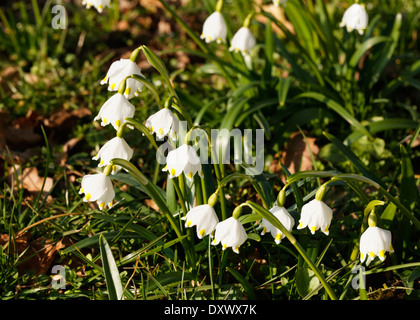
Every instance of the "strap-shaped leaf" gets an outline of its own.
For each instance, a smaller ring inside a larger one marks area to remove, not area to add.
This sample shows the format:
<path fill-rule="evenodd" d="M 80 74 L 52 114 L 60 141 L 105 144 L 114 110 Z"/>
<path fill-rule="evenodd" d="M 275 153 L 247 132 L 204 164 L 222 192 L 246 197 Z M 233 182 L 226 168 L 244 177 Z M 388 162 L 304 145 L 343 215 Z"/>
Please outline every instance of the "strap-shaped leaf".
<path fill-rule="evenodd" d="M 123 288 L 121 282 L 120 275 L 110 248 L 108 243 L 106 239 L 102 234 L 99 238 L 99 243 L 101 255 L 103 270 L 107 287 L 109 299 L 112 300 L 119 300 L 123 299 Z"/>

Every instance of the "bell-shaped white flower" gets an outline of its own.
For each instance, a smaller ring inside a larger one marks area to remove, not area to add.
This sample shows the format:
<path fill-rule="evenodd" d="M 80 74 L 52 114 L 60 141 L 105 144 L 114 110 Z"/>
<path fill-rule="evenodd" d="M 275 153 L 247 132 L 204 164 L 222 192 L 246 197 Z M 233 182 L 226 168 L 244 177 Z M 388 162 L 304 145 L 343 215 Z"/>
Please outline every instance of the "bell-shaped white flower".
<path fill-rule="evenodd" d="M 222 244 L 222 249 L 224 250 L 230 246 L 235 253 L 239 253 L 239 247 L 247 240 L 248 236 L 241 222 L 233 217 L 231 217 L 217 224 L 215 230 L 214 239 L 212 242 L 213 245 Z"/>
<path fill-rule="evenodd" d="M 105 7 L 111 7 L 111 3 L 110 5 L 111 0 L 83 0 L 81 5 L 85 5 L 89 10 L 92 6 L 96 8 L 99 13 L 103 13 L 102 12 Z"/>
<path fill-rule="evenodd" d="M 227 31 L 227 27 L 223 16 L 219 11 L 215 11 L 206 19 L 203 25 L 202 33 L 200 37 L 206 41 L 206 44 L 216 40 L 217 43 L 226 42 Z"/>
<path fill-rule="evenodd" d="M 133 151 L 124 139 L 117 136 L 104 144 L 95 157 L 91 158 L 94 160 L 100 160 L 98 167 L 102 167 L 105 166 L 110 165 L 111 160 L 118 158 L 127 160 L 128 161 L 133 157 Z M 122 166 L 113 165 L 111 174 L 114 174 L 120 170 Z"/>
<path fill-rule="evenodd" d="M 274 215 L 285 228 L 289 231 L 291 231 L 295 223 L 293 218 L 287 210 L 283 207 L 273 206 L 269 211 Z M 267 232 L 270 232 L 276 243 L 279 244 L 285 236 L 281 231 L 269 222 L 264 218 L 261 220 L 261 225 L 263 228 L 261 235 L 263 235 Z"/>
<path fill-rule="evenodd" d="M 362 235 L 360 239 L 360 259 L 362 264 L 367 258 L 366 264 L 368 265 L 377 255 L 381 261 L 385 261 L 385 252 L 394 252 L 391 242 L 392 240 L 391 232 L 376 226 L 372 227 L 368 227 Z"/>
<path fill-rule="evenodd" d="M 104 126 L 110 124 L 117 130 L 122 124 L 126 122 L 125 118 L 133 118 L 135 111 L 135 107 L 129 102 L 125 96 L 119 93 L 116 93 L 106 101 L 95 118 L 94 120 L 101 120 L 101 125 Z"/>
<path fill-rule="evenodd" d="M 248 55 L 255 46 L 256 44 L 256 40 L 248 27 L 243 26 L 236 32 L 231 41 L 231 45 L 229 49 L 230 51 L 234 51 L 241 52 L 245 55 Z"/>
<path fill-rule="evenodd" d="M 205 205 L 200 205 L 191 209 L 182 220 L 186 220 L 185 227 L 191 227 L 196 226 L 197 238 L 201 239 L 205 236 L 211 234 L 219 222 L 217 215 L 213 207 L 207 204 L 203 204 Z"/>
<path fill-rule="evenodd" d="M 164 108 L 152 115 L 147 119 L 145 125 L 152 133 L 156 133 L 156 137 L 160 140 L 165 136 L 169 135 L 171 139 L 176 139 L 177 134 L 179 130 L 179 121 L 171 111 L 167 108 Z"/>
<path fill-rule="evenodd" d="M 96 201 L 98 205 L 101 210 L 107 205 L 109 208 L 112 207 L 115 194 L 110 178 L 106 175 L 102 173 L 86 175 L 82 178 L 81 187 L 79 194 L 85 194 L 83 201 Z"/>
<path fill-rule="evenodd" d="M 186 144 L 184 144 L 176 149 L 170 151 L 167 156 L 166 161 L 166 166 L 162 169 L 169 172 L 169 177 L 172 178 L 177 177 L 183 172 L 186 177 L 191 181 L 195 173 L 198 173 L 201 178 L 203 175 L 200 159 L 196 151 L 193 147 Z"/>
<path fill-rule="evenodd" d="M 346 10 L 340 23 L 340 27 L 346 27 L 348 32 L 352 32 L 353 30 L 357 30 L 361 36 L 363 34 L 365 29 L 367 28 L 369 20 L 368 15 L 364 6 L 356 3 L 354 3 Z"/>
<path fill-rule="evenodd" d="M 273 0 L 273 4 L 277 7 L 281 5 L 282 4 L 284 4 L 288 1 L 286 0 Z"/>
<path fill-rule="evenodd" d="M 137 64 L 130 59 L 121 59 L 112 63 L 105 77 L 100 83 L 103 84 L 108 83 L 108 91 L 117 91 L 121 82 L 127 77 L 135 74 L 144 77 L 140 69 Z M 128 99 L 138 95 L 141 91 L 143 87 L 142 83 L 132 78 L 127 78 L 126 83 L 125 90 L 123 94 Z"/>
<path fill-rule="evenodd" d="M 302 229 L 308 227 L 312 234 L 314 234 L 316 230 L 320 229 L 324 234 L 329 235 L 329 227 L 331 223 L 332 217 L 332 209 L 327 206 L 323 201 L 314 199 L 302 207 L 301 216 L 297 229 Z"/>

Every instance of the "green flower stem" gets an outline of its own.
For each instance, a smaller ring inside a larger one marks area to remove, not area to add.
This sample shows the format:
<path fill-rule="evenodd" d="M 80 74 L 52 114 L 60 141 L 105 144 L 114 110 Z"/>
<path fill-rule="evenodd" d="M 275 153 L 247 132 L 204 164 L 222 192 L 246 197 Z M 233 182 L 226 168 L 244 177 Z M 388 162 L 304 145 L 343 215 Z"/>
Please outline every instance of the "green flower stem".
<path fill-rule="evenodd" d="M 179 226 L 176 222 L 171 212 L 167 206 L 164 200 L 156 189 L 154 185 L 130 162 L 123 159 L 114 159 L 111 161 L 111 165 L 118 165 L 122 167 L 128 171 L 132 175 L 148 190 L 150 196 L 165 216 L 169 222 L 171 226 L 175 232 L 178 238 L 182 238 L 183 235 Z M 194 253 L 194 249 L 191 244 L 186 238 L 180 241 L 184 248 L 188 264 L 192 267 L 195 265 Z"/>
<path fill-rule="evenodd" d="M 194 181 L 195 193 L 196 201 L 197 205 L 201 205 L 204 204 L 203 193 L 201 180 L 203 180 L 197 175 L 194 176 Z"/>
<path fill-rule="evenodd" d="M 138 121 L 134 119 L 130 118 L 125 118 L 126 124 L 133 126 L 135 128 L 145 135 L 152 144 L 153 146 L 156 150 L 160 150 L 153 136 L 150 132 L 148 128 Z"/>
<path fill-rule="evenodd" d="M 132 76 L 128 77 L 136 80 L 141 83 L 148 89 L 149 89 L 153 96 L 160 109 L 162 109 L 162 104 L 157 90 L 151 82 L 145 78 L 137 74 L 133 74 Z"/>
<path fill-rule="evenodd" d="M 297 241 L 295 237 L 285 228 L 276 217 L 265 208 L 257 204 L 250 201 L 246 201 L 246 204 L 258 214 L 262 217 L 266 219 L 283 233 L 296 249 L 308 265 L 311 268 L 322 284 L 327 293 L 332 300 L 336 300 L 338 299 L 334 292 L 328 283 L 323 275 L 312 260 L 307 253 L 303 248 Z"/>
<path fill-rule="evenodd" d="M 252 19 L 255 14 L 253 11 L 252 13 L 248 14 L 243 23 L 243 27 L 249 28 L 250 24 Z"/>
<path fill-rule="evenodd" d="M 220 12 L 223 10 L 224 1 L 222 0 L 218 0 L 218 2 L 217 2 L 215 11 Z"/>
<path fill-rule="evenodd" d="M 185 196 L 180 187 L 179 179 L 177 182 L 173 177 L 173 184 L 175 188 L 175 190 L 178 196 L 181 207 L 183 214 L 183 216 L 187 216 L 186 215 L 188 211 L 185 205 Z"/>
<path fill-rule="evenodd" d="M 111 174 L 112 170 L 112 165 L 108 165 L 104 168 L 103 173 L 105 176 L 109 176 Z"/>

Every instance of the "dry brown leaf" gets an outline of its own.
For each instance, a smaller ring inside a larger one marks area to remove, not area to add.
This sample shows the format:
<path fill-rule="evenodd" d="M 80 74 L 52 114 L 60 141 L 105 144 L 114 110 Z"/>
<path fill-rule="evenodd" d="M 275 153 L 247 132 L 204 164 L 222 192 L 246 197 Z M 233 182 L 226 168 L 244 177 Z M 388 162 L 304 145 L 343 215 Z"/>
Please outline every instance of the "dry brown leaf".
<path fill-rule="evenodd" d="M 16 165 L 13 167 L 9 168 L 8 176 L 7 177 L 9 183 L 15 191 L 17 187 L 17 183 L 16 178 L 19 181 L 21 186 L 30 193 L 36 195 L 41 191 L 44 181 L 44 177 L 40 177 L 38 171 L 37 167 L 32 167 L 26 168 L 22 171 L 20 165 Z M 49 192 L 53 186 L 53 180 L 50 176 L 45 179 L 45 184 L 43 188 L 43 195 Z"/>
<path fill-rule="evenodd" d="M 37 275 L 49 273 L 49 269 L 56 258 L 59 250 L 65 247 L 65 244 L 61 240 L 54 244 L 51 240 L 47 240 L 43 237 L 40 237 L 30 242 L 31 233 L 27 232 L 16 236 L 13 241 L 9 241 L 9 235 L 5 234 L 0 235 L 0 245 L 6 248 L 6 246 L 10 246 L 11 255 L 16 252 L 19 254 L 25 252 L 21 258 L 22 263 L 18 264 L 18 270 L 21 275 L 31 270 Z"/>
<path fill-rule="evenodd" d="M 290 137 L 285 147 L 281 160 L 283 164 L 289 171 L 292 174 L 299 171 L 305 171 L 313 169 L 313 165 L 311 155 L 311 151 L 315 157 L 319 152 L 319 148 L 316 144 L 316 139 L 311 137 L 306 137 L 306 141 L 303 135 L 299 132 L 294 132 Z"/>
<path fill-rule="evenodd" d="M 146 199 L 144 202 L 145 205 L 152 209 L 156 211 L 160 211 L 160 210 L 156 203 L 151 199 Z"/>
<path fill-rule="evenodd" d="M 25 117 L 18 118 L 13 124 L 6 129 L 7 134 L 6 138 L 8 147 L 13 150 L 23 150 L 34 146 L 38 144 L 42 139 L 41 135 L 34 130 L 38 125 L 40 120 L 40 116 L 35 112 L 33 110 L 29 110 Z"/>

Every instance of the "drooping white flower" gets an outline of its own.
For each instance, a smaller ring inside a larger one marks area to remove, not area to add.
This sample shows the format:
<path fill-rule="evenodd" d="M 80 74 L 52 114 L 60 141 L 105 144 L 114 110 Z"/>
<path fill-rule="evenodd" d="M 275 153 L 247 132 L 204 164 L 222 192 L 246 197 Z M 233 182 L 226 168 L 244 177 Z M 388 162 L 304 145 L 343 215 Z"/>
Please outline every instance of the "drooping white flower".
<path fill-rule="evenodd" d="M 81 185 L 81 189 L 79 190 L 79 194 L 85 194 L 83 201 L 96 201 L 98 205 L 101 210 L 107 205 L 109 208 L 112 207 L 115 194 L 110 178 L 106 175 L 102 173 L 85 175 L 82 180 Z"/>
<path fill-rule="evenodd" d="M 93 120 L 101 120 L 101 125 L 104 126 L 110 124 L 117 130 L 122 124 L 126 122 L 125 118 L 133 118 L 135 111 L 135 107 L 129 102 L 125 96 L 119 93 L 116 93 L 111 97 L 107 100 L 101 108 L 98 114 Z"/>
<path fill-rule="evenodd" d="M 288 1 L 286 0 L 273 0 L 273 4 L 277 7 L 281 5 L 279 4 L 284 4 Z"/>
<path fill-rule="evenodd" d="M 191 209 L 182 220 L 186 220 L 185 227 L 191 227 L 196 226 L 197 238 L 201 239 L 205 236 L 211 234 L 219 222 L 217 215 L 213 207 L 207 204 L 203 204 L 205 205 L 200 205 Z"/>
<path fill-rule="evenodd" d="M 288 231 L 291 231 L 295 223 L 293 218 L 290 214 L 284 207 L 274 206 L 269 210 L 280 222 Z M 281 231 L 269 222 L 264 218 L 261 220 L 261 225 L 263 228 L 261 235 L 263 235 L 267 232 L 270 232 L 278 245 L 285 236 Z"/>
<path fill-rule="evenodd" d="M 148 118 L 145 125 L 152 133 L 156 133 L 156 138 L 161 139 L 168 134 L 173 139 L 175 139 L 179 130 L 179 121 L 171 111 L 167 108 L 164 108 L 159 111 Z"/>
<path fill-rule="evenodd" d="M 323 201 L 314 199 L 302 207 L 301 216 L 297 229 L 301 229 L 307 227 L 309 228 L 312 234 L 314 234 L 316 230 L 320 229 L 324 234 L 329 235 L 329 227 L 331 223 L 332 217 L 332 209 L 327 206 Z"/>
<path fill-rule="evenodd" d="M 362 264 L 367 258 L 366 264 L 368 265 L 377 255 L 381 261 L 385 261 L 385 252 L 394 252 L 391 242 L 392 240 L 391 232 L 376 226 L 372 227 L 368 227 L 362 235 L 360 239 L 360 259 Z"/>
<path fill-rule="evenodd" d="M 198 173 L 201 178 L 203 175 L 200 159 L 196 151 L 193 147 L 186 144 L 184 144 L 176 149 L 170 151 L 167 156 L 166 161 L 166 166 L 162 169 L 169 172 L 169 177 L 172 178 L 177 177 L 183 172 L 186 177 L 191 181 L 195 173 Z"/>
<path fill-rule="evenodd" d="M 99 13 L 103 13 L 102 12 L 105 7 L 111 7 L 111 3 L 110 5 L 111 0 L 83 0 L 82 3 L 82 5 L 84 5 L 89 9 L 93 6 L 96 8 Z"/>
<path fill-rule="evenodd" d="M 356 3 L 354 3 L 346 10 L 340 23 L 340 27 L 346 27 L 348 32 L 352 32 L 353 30 L 357 30 L 361 36 L 363 34 L 365 29 L 367 28 L 369 20 L 368 15 L 364 6 Z"/>
<path fill-rule="evenodd" d="M 203 25 L 202 33 L 200 37 L 206 41 L 206 44 L 216 40 L 217 43 L 226 42 L 227 31 L 227 27 L 223 16 L 219 11 L 215 11 L 206 19 Z"/>
<path fill-rule="evenodd" d="M 144 77 L 140 69 L 136 63 L 129 59 L 121 59 L 112 63 L 105 77 L 100 83 L 103 84 L 108 83 L 108 91 L 117 91 L 121 82 L 127 77 L 135 74 Z M 125 90 L 123 94 L 128 99 L 138 95 L 141 91 L 143 87 L 142 83 L 132 78 L 126 79 L 126 85 Z"/>
<path fill-rule="evenodd" d="M 213 245 L 222 244 L 222 249 L 224 250 L 230 246 L 235 253 L 239 253 L 239 247 L 247 240 L 248 236 L 241 222 L 234 218 L 235 217 L 231 217 L 217 224 L 215 230 L 214 239 L 212 242 Z"/>
<path fill-rule="evenodd" d="M 124 139 L 117 136 L 103 145 L 96 156 L 92 160 L 96 160 L 100 159 L 99 167 L 110 165 L 111 160 L 117 158 L 124 159 L 128 161 L 133 157 L 133 151 Z M 117 165 L 113 165 L 111 174 L 114 174 L 119 171 L 121 167 Z"/>
<path fill-rule="evenodd" d="M 241 52 L 245 55 L 249 55 L 249 54 L 256 44 L 256 40 L 248 27 L 243 26 L 236 32 L 231 41 L 231 45 L 229 49 L 229 51 L 236 51 Z"/>

